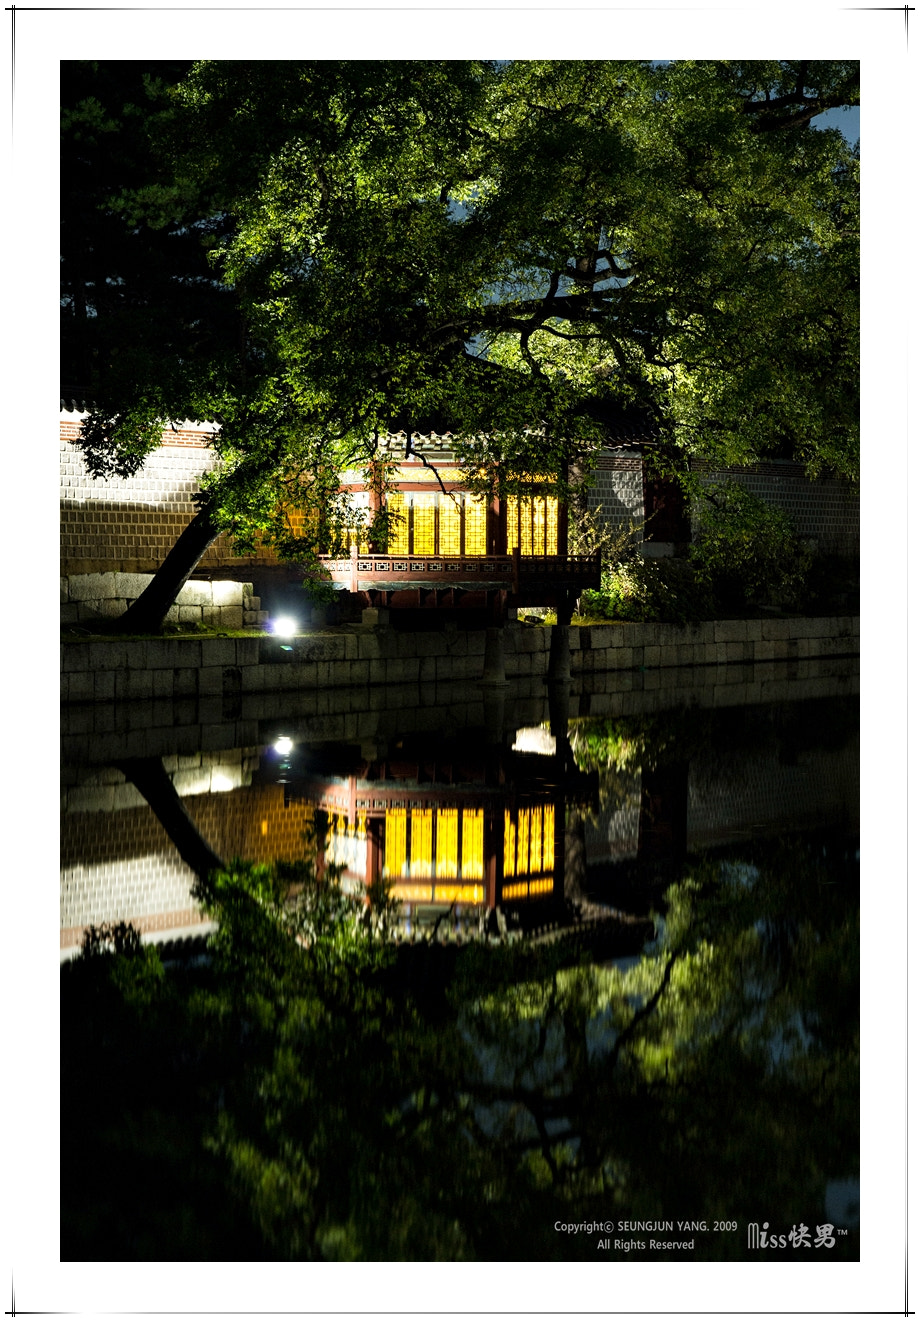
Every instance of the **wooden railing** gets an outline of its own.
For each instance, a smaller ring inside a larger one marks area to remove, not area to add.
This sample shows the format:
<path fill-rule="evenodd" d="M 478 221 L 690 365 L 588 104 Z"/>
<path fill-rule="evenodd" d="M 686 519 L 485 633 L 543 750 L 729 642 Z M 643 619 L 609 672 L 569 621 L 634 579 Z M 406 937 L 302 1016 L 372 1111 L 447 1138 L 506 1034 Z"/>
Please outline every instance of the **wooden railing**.
<path fill-rule="evenodd" d="M 586 590 L 600 587 L 600 555 L 586 556 L 549 555 L 535 556 L 521 555 L 517 548 L 511 555 L 474 556 L 421 556 L 361 554 L 353 547 L 350 557 L 320 556 L 320 562 L 334 583 L 355 592 L 370 590 L 397 590 L 409 586 L 460 587 L 476 590 L 496 588 L 518 593 L 527 588 Z"/>

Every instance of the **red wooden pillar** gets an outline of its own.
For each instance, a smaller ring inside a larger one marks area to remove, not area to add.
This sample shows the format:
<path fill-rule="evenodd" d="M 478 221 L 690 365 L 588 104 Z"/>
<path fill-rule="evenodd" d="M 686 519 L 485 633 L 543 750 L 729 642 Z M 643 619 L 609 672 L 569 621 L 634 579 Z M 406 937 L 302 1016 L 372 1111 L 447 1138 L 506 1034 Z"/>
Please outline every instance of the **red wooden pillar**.
<path fill-rule="evenodd" d="M 485 813 L 484 830 L 484 896 L 485 904 L 488 909 L 495 908 L 500 902 L 501 887 L 500 883 L 503 875 L 503 854 L 504 834 L 501 810 L 487 808 Z"/>
<path fill-rule="evenodd" d="M 380 816 L 371 817 L 368 813 L 366 820 L 366 859 L 365 882 L 367 886 L 382 876 L 383 842 L 384 819 Z"/>
<path fill-rule="evenodd" d="M 487 536 L 486 540 L 488 555 L 494 555 L 505 554 L 506 545 L 506 515 L 504 502 L 496 496 L 490 503 L 487 510 Z"/>

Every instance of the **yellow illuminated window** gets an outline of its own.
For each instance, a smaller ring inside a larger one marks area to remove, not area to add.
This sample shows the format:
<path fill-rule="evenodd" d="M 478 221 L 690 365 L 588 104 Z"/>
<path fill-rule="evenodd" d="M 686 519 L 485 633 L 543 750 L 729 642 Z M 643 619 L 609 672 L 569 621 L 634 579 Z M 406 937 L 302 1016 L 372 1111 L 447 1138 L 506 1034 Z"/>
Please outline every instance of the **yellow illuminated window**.
<path fill-rule="evenodd" d="M 461 524 L 459 498 L 455 499 L 449 496 L 440 495 L 438 509 L 439 517 L 439 526 L 437 554 L 447 556 L 457 556 L 461 554 Z"/>
<path fill-rule="evenodd" d="M 411 838 L 410 875 L 416 877 L 432 875 L 432 810 L 413 809 L 411 815 Z"/>
<path fill-rule="evenodd" d="M 553 497 L 509 497 L 507 504 L 507 545 L 509 553 L 519 546 L 522 555 L 544 555 L 557 553 L 558 528 L 558 501 Z"/>
<path fill-rule="evenodd" d="M 465 880 L 483 877 L 483 810 L 464 810 L 462 820 L 462 852 L 461 875 Z"/>
<path fill-rule="evenodd" d="M 436 496 L 432 493 L 416 493 L 413 498 L 413 526 L 412 555 L 433 555 L 435 551 L 435 522 Z"/>
<path fill-rule="evenodd" d="M 484 500 L 467 496 L 465 503 L 465 555 L 485 555 L 487 551 L 486 530 L 486 505 Z"/>
<path fill-rule="evenodd" d="M 444 903 L 481 903 L 483 899 L 484 889 L 481 885 L 436 885 L 433 890 L 433 898 L 435 902 Z"/>
<path fill-rule="evenodd" d="M 384 876 L 397 877 L 404 875 L 406 868 L 407 816 L 405 808 L 387 808 L 385 818 L 384 865 Z"/>
<path fill-rule="evenodd" d="M 518 816 L 517 829 L 517 875 L 524 875 L 528 872 L 529 850 L 529 818 L 526 811 L 521 811 Z"/>
<path fill-rule="evenodd" d="M 440 878 L 456 877 L 458 873 L 458 834 L 459 822 L 457 809 L 442 809 L 437 814 L 437 839 L 436 876 Z"/>
<path fill-rule="evenodd" d="M 540 808 L 536 808 L 529 813 L 531 826 L 530 857 L 529 872 L 536 873 L 541 870 L 542 840 L 542 813 Z"/>
<path fill-rule="evenodd" d="M 532 879 L 529 888 L 530 895 L 544 894 L 552 892 L 553 887 L 553 880 L 551 876 Z"/>
<path fill-rule="evenodd" d="M 504 857 L 504 866 L 503 871 L 505 877 L 515 876 L 515 825 L 511 817 L 510 811 L 506 809 L 505 814 Z"/>
<path fill-rule="evenodd" d="M 404 882 L 395 884 L 390 888 L 390 894 L 393 899 L 408 902 L 430 902 L 432 895 L 432 888 L 430 883 L 408 883 Z"/>
<path fill-rule="evenodd" d="M 387 508 L 390 513 L 397 516 L 390 521 L 389 554 L 402 555 L 408 554 L 409 546 L 409 533 L 405 494 L 397 491 L 390 493 L 387 499 Z"/>
<path fill-rule="evenodd" d="M 554 842 L 555 820 L 555 807 L 551 804 L 547 804 L 544 809 L 543 854 L 543 869 L 551 871 L 554 866 Z"/>

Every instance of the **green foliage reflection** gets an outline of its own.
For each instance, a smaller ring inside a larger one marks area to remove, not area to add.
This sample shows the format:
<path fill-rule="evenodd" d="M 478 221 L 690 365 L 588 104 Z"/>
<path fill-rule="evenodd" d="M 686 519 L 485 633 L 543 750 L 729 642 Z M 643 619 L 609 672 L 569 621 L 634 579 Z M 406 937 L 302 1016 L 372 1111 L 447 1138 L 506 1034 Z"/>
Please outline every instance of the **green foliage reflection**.
<path fill-rule="evenodd" d="M 852 861 L 792 841 L 763 852 L 756 867 L 714 862 L 695 865 L 671 892 L 654 940 L 640 958 L 611 966 L 564 967 L 554 946 L 470 946 L 450 966 L 440 946 L 402 952 L 375 937 L 373 915 L 303 866 L 292 901 L 290 872 L 238 864 L 208 882 L 206 903 L 220 924 L 208 964 L 148 979 L 149 954 L 133 949 L 80 960 L 65 973 L 64 1126 L 80 1123 L 102 1166 L 134 1148 L 137 1168 L 158 1171 L 143 1199 L 133 1181 L 115 1219 L 92 1180 L 81 1185 L 82 1221 L 65 1179 L 65 1256 L 222 1256 L 229 1245 L 249 1257 L 304 1259 L 537 1259 L 597 1256 L 594 1240 L 558 1235 L 557 1220 L 699 1217 L 737 1219 L 738 1237 L 697 1238 L 698 1257 L 743 1257 L 746 1220 L 821 1221 L 825 1181 L 856 1174 L 858 1065 L 858 935 Z M 163 1154 L 153 1141 L 168 1133 L 185 1164 L 181 1174 Z M 102 1077 L 93 1108 L 80 1106 L 80 1089 Z M 148 989 L 142 1004 L 129 990 L 141 981 Z M 839 1241 L 844 1254 L 856 1252 L 856 1238 Z"/>

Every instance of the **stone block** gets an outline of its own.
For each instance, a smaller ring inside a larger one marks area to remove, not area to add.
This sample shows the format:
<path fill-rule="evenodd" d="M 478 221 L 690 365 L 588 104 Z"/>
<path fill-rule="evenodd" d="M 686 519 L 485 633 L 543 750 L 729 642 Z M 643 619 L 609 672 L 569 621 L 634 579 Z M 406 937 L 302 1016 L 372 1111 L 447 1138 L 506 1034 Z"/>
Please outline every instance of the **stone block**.
<path fill-rule="evenodd" d="M 390 613 L 389 609 L 382 607 L 367 607 L 362 611 L 361 622 L 362 627 L 367 629 L 388 628 L 390 624 Z"/>
<path fill-rule="evenodd" d="M 68 702 L 89 702 L 94 700 L 95 689 L 93 672 L 89 671 L 79 671 L 68 674 Z"/>
<path fill-rule="evenodd" d="M 244 670 L 248 668 L 258 668 L 260 653 L 260 640 L 256 637 L 251 638 L 235 639 L 235 664 Z"/>
<path fill-rule="evenodd" d="M 115 572 L 108 573 L 96 573 L 70 576 L 69 585 L 69 601 L 87 602 L 119 596 L 115 589 Z"/>
<path fill-rule="evenodd" d="M 135 574 L 116 572 L 114 576 L 114 596 L 135 600 L 140 596 L 152 580 L 153 574 Z"/>
<path fill-rule="evenodd" d="M 244 585 L 238 582 L 226 581 L 215 581 L 210 584 L 213 604 L 223 609 L 233 607 L 238 608 L 241 612 L 243 604 Z"/>
<path fill-rule="evenodd" d="M 152 697 L 152 673 L 144 669 L 130 669 L 124 672 L 116 672 L 116 700 L 125 699 L 134 702 L 148 700 Z M 122 691 L 118 692 L 120 680 Z"/>
<path fill-rule="evenodd" d="M 350 662 L 350 684 L 365 687 L 370 683 L 370 668 L 371 664 L 368 660 L 359 659 Z"/>
<path fill-rule="evenodd" d="M 152 671 L 152 692 L 154 699 L 172 698 L 174 691 L 174 669 L 170 668 Z"/>
<path fill-rule="evenodd" d="M 113 671 L 95 671 L 93 678 L 93 700 L 99 702 L 110 702 L 115 700 L 115 677 Z"/>
<path fill-rule="evenodd" d="M 202 664 L 198 671 L 198 690 L 200 695 L 222 695 L 223 689 L 223 665 L 212 661 L 209 655 L 206 664 Z"/>
<path fill-rule="evenodd" d="M 115 639 L 111 641 L 100 641 L 87 644 L 86 665 L 89 670 L 116 670 L 131 664 L 140 664 L 140 644 Z"/>
<path fill-rule="evenodd" d="M 747 640 L 747 621 L 724 620 L 716 622 L 716 641 L 728 644 L 740 643 Z"/>
<path fill-rule="evenodd" d="M 196 698 L 198 694 L 198 666 L 177 666 L 173 670 L 173 698 Z"/>
<path fill-rule="evenodd" d="M 208 628 L 218 629 L 221 627 L 220 608 L 209 605 L 201 605 L 202 624 Z"/>
<path fill-rule="evenodd" d="M 180 605 L 176 608 L 178 612 L 178 622 L 184 624 L 202 624 L 202 607 L 199 605 Z"/>
<path fill-rule="evenodd" d="M 209 767 L 200 767 L 184 770 L 177 770 L 172 777 L 173 784 L 177 794 L 181 797 L 187 797 L 209 793 L 211 788 L 211 771 Z"/>
<path fill-rule="evenodd" d="M 213 607 L 212 585 L 207 582 L 188 581 L 182 588 L 176 598 L 179 607 Z"/>
<path fill-rule="evenodd" d="M 232 605 L 222 605 L 218 608 L 219 612 L 220 626 L 222 629 L 233 630 L 238 630 L 243 628 L 243 611 L 241 603 Z"/>
<path fill-rule="evenodd" d="M 380 659 L 382 654 L 380 637 L 369 633 L 359 635 L 357 640 L 358 644 L 358 655 L 359 659 L 368 660 L 376 660 Z"/>
<path fill-rule="evenodd" d="M 398 684 L 417 683 L 419 676 L 419 659 L 401 658 L 399 659 L 391 659 L 386 662 L 386 681 L 388 685 Z"/>
<path fill-rule="evenodd" d="M 79 622 L 80 616 L 80 606 L 76 603 L 63 603 L 60 609 L 60 621 L 62 625 L 75 624 Z"/>
<path fill-rule="evenodd" d="M 237 662 L 237 655 L 236 640 L 217 638 L 202 639 L 197 645 L 201 648 L 201 662 L 202 666 L 222 667 L 235 666 Z"/>
<path fill-rule="evenodd" d="M 661 654 L 662 648 L 658 645 L 647 644 L 643 649 L 642 663 L 647 667 L 658 667 L 661 663 Z"/>
<path fill-rule="evenodd" d="M 67 813 L 93 812 L 111 812 L 114 808 L 114 786 L 84 786 L 71 788 L 67 796 Z"/>
<path fill-rule="evenodd" d="M 217 766 L 210 769 L 210 792 L 225 792 L 239 788 L 243 785 L 243 775 L 241 765 L 222 762 Z"/>
<path fill-rule="evenodd" d="M 372 685 L 385 685 L 387 677 L 386 670 L 387 664 L 386 660 L 376 658 L 368 661 L 369 670 L 368 683 Z M 442 664 L 440 658 L 438 664 Z"/>
<path fill-rule="evenodd" d="M 765 619 L 758 622 L 763 640 L 768 641 L 786 640 L 791 636 L 791 632 L 794 622 L 787 619 Z"/>
<path fill-rule="evenodd" d="M 739 639 L 738 641 L 726 641 L 726 660 L 730 663 L 740 662 L 743 661 L 743 648 L 742 643 Z"/>
<path fill-rule="evenodd" d="M 112 807 L 114 811 L 137 808 L 143 806 L 146 802 L 143 797 L 133 784 L 124 783 L 113 788 L 113 802 Z"/>

